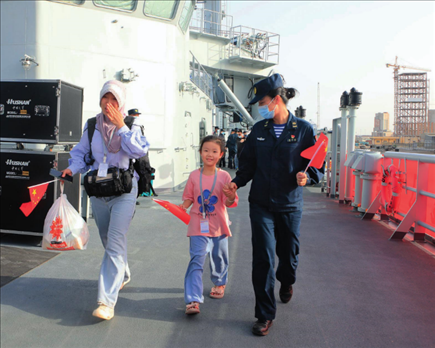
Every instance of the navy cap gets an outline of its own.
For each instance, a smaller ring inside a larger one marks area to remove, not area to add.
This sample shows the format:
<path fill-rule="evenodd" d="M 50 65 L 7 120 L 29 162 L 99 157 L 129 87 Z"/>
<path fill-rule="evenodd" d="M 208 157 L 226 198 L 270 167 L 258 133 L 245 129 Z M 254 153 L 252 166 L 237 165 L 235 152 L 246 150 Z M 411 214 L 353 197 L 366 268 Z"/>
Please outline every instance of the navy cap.
<path fill-rule="evenodd" d="M 254 84 L 253 88 L 253 92 L 255 96 L 249 103 L 251 105 L 256 103 L 262 99 L 271 91 L 280 87 L 283 87 L 283 82 L 282 78 L 280 74 L 274 74 Z"/>
<path fill-rule="evenodd" d="M 128 115 L 132 115 L 139 114 L 139 115 L 141 114 L 138 109 L 132 109 L 128 110 Z"/>

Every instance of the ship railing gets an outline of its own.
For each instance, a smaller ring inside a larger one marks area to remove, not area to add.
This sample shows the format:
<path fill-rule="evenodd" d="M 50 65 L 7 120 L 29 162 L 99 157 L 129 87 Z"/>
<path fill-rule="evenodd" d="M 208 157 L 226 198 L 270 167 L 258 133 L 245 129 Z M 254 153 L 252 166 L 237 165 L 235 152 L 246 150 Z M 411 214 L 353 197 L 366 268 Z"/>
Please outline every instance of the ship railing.
<path fill-rule="evenodd" d="M 190 26 L 189 27 L 190 31 L 213 36 L 230 39 L 232 36 L 233 16 L 227 15 L 224 11 L 218 12 L 202 8 L 197 8 L 194 12 L 190 22 Z"/>
<path fill-rule="evenodd" d="M 237 26 L 232 28 L 232 37 L 229 45 L 228 46 L 228 58 L 240 57 L 266 61 L 278 64 L 279 62 L 280 35 L 266 31 L 244 26 Z"/>
<path fill-rule="evenodd" d="M 402 148 L 403 149 L 407 148 L 409 149 L 430 150 L 428 151 L 433 150 L 435 151 L 435 140 L 431 140 L 433 139 L 424 142 L 420 142 L 406 143 L 396 144 L 398 148 Z"/>
<path fill-rule="evenodd" d="M 426 236 L 430 236 L 431 240 L 435 242 L 435 155 L 431 155 L 415 153 L 384 152 L 384 169 L 393 164 L 397 169 L 402 189 L 399 195 L 399 203 L 393 216 L 398 219 L 399 223 L 389 240 L 402 240 L 409 231 L 413 229 L 414 241 L 424 241 Z M 381 212 L 386 213 L 384 207 L 378 205 L 380 192 L 367 211 L 366 216 L 378 212 L 379 207 L 381 208 Z"/>
<path fill-rule="evenodd" d="M 212 100 L 213 98 L 213 81 L 212 77 L 204 68 L 190 51 L 191 57 L 189 65 L 190 71 L 190 80 L 205 94 Z"/>

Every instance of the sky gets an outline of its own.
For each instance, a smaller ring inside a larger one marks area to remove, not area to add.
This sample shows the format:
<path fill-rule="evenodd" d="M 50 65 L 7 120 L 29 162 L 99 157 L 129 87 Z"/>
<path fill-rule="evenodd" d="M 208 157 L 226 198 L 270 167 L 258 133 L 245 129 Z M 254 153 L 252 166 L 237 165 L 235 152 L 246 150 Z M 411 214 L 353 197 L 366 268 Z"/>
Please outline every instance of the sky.
<path fill-rule="evenodd" d="M 301 104 L 307 111 L 307 118 L 317 122 L 318 82 L 320 87 L 320 127 L 332 128 L 332 119 L 342 116 L 339 110 L 340 95 L 354 87 L 362 93 L 362 104 L 357 112 L 356 134 L 371 134 L 374 124 L 375 113 L 387 111 L 390 115 L 390 129 L 393 130 L 394 112 L 394 91 L 393 68 L 386 68 L 387 63 L 393 64 L 398 55 L 398 64 L 429 69 L 428 76 L 433 86 L 430 93 L 430 109 L 435 109 L 435 2 L 377 1 L 372 2 L 344 1 L 331 2 L 327 1 L 278 1 L 228 0 L 227 5 L 227 13 L 233 16 L 233 26 L 241 25 L 280 34 L 280 48 L 279 65 L 273 69 L 284 76 L 287 87 L 295 87 L 300 94 L 289 102 L 289 108 L 292 112 Z M 422 72 L 418 70 L 400 69 L 399 72 Z"/>

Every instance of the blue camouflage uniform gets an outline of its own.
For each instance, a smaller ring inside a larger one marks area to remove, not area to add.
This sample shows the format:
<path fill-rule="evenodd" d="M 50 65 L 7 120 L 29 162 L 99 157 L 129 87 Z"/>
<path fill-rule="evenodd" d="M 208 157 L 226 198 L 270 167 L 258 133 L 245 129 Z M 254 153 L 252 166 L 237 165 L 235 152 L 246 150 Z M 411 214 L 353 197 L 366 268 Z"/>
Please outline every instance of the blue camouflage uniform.
<path fill-rule="evenodd" d="M 297 118 L 289 112 L 289 119 L 281 135 L 277 138 L 275 134 L 273 120 L 264 120 L 255 124 L 246 141 L 239 160 L 239 168 L 233 181 L 239 189 L 252 180 L 249 196 L 253 251 L 253 265 L 252 278 L 256 299 L 255 316 L 260 320 L 274 320 L 276 311 L 276 304 L 274 292 L 275 275 L 274 271 L 275 261 L 275 249 L 279 260 L 276 277 L 281 283 L 289 286 L 295 283 L 299 249 L 299 230 L 302 213 L 303 201 L 303 187 L 297 185 L 296 173 L 306 170 L 309 160 L 301 157 L 300 152 L 314 145 L 316 141 L 313 128 L 310 123 L 302 119 Z M 323 176 L 324 168 L 320 169 L 310 167 L 307 172 L 308 178 L 307 184 L 314 184 L 319 182 Z"/>

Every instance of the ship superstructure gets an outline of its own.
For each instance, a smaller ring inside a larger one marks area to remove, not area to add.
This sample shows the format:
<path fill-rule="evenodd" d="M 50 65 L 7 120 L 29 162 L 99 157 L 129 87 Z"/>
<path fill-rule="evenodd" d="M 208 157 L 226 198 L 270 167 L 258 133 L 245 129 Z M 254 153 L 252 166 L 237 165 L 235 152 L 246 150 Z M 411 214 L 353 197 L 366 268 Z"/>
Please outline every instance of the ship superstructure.
<path fill-rule="evenodd" d="M 248 104 L 247 92 L 256 79 L 264 78 L 279 61 L 279 35 L 260 30 L 234 25 L 223 1 L 198 2 L 189 0 L 159 1 L 54 0 L 37 1 L 1 1 L 1 80 L 61 80 L 84 88 L 83 122 L 99 113 L 99 91 L 104 82 L 111 79 L 118 79 L 126 84 L 128 92 L 127 109 L 138 108 L 142 114 L 138 122 L 144 125 L 147 138 L 151 144 L 150 157 L 153 165 L 156 169 L 155 186 L 159 189 L 168 190 L 176 189 L 184 184 L 189 173 L 200 166 L 198 146 L 202 137 L 211 133 L 214 125 L 226 128 L 241 127 L 238 110 L 217 85 L 217 78 L 223 79 L 244 105 Z"/>

